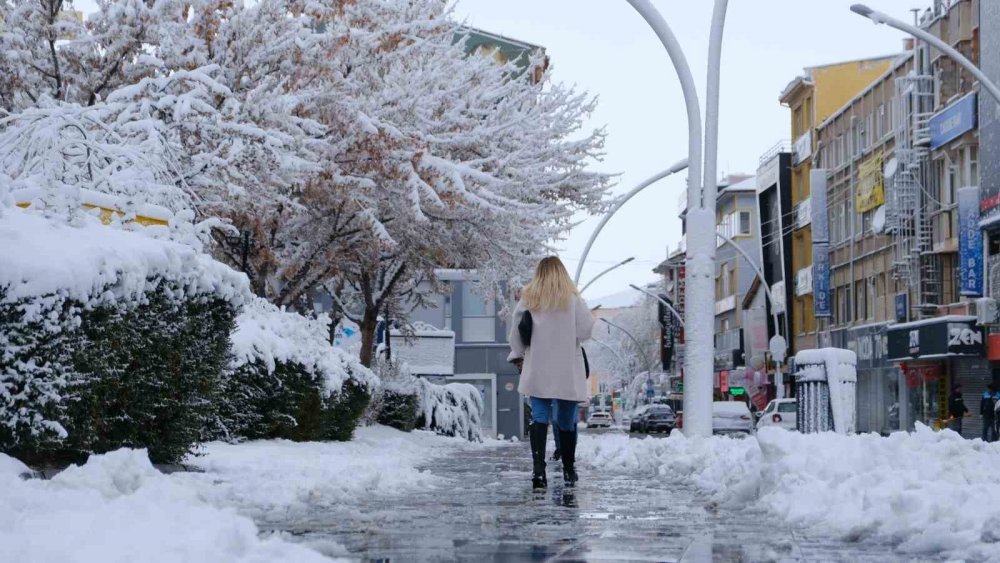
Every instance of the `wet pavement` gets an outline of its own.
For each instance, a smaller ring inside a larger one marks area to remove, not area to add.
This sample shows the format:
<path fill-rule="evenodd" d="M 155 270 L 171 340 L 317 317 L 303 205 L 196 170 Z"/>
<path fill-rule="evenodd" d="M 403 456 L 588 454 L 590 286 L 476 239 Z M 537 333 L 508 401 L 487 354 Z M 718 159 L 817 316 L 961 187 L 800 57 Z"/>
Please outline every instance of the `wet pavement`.
<path fill-rule="evenodd" d="M 330 554 L 337 554 L 336 543 L 346 548 L 350 560 L 389 562 L 434 561 L 574 561 L 597 562 L 649 561 L 888 561 L 905 559 L 894 555 L 891 546 L 867 540 L 855 543 L 794 530 L 762 513 L 714 506 L 689 486 L 649 474 L 618 475 L 581 470 L 581 482 L 575 490 L 563 488 L 552 463 L 550 467 L 550 489 L 543 494 L 530 491 L 530 463 L 527 443 L 466 451 L 431 463 L 426 469 L 448 481 L 441 487 L 408 495 L 374 499 L 357 506 L 346 506 L 295 521 L 260 523 L 263 528 L 287 534 Z"/>

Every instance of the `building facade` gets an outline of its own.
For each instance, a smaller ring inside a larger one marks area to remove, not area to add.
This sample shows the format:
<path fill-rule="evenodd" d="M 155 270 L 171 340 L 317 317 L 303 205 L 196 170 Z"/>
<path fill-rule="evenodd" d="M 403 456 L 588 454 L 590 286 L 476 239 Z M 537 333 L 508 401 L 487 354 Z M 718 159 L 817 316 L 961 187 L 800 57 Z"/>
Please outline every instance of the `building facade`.
<path fill-rule="evenodd" d="M 743 254 L 759 259 L 759 218 L 755 179 L 751 176 L 728 176 L 719 187 L 717 194 L 717 232 L 728 238 L 731 244 L 721 237 L 717 239 L 715 289 L 715 355 L 714 359 L 715 387 L 720 396 L 726 396 L 732 387 L 745 388 L 744 375 L 746 366 L 744 321 L 741 304 L 756 277 L 759 261 L 751 264 Z M 738 245 L 742 253 L 732 245 Z"/>
<path fill-rule="evenodd" d="M 813 267 L 813 289 L 829 287 L 829 311 L 814 307 L 819 327 L 817 345 L 849 348 L 858 354 L 858 430 L 884 433 L 912 429 L 917 423 L 939 426 L 947 422 L 947 396 L 954 386 L 961 383 L 967 404 L 974 408 L 992 375 L 986 357 L 985 336 L 976 319 L 975 299 L 983 294 L 983 249 L 978 227 L 979 193 L 979 139 L 975 82 L 952 61 L 922 41 L 910 42 L 908 51 L 891 62 L 887 70 L 815 128 L 818 153 L 813 162 L 811 207 L 826 207 L 824 230 L 828 242 L 812 248 L 828 248 L 829 269 Z M 978 56 L 980 4 L 977 0 L 938 2 L 920 18 L 919 25 L 976 61 Z M 967 437 L 978 435 L 982 423 L 977 415 L 963 425 Z"/>
<path fill-rule="evenodd" d="M 791 202 L 795 211 L 789 222 L 793 231 L 791 251 L 795 288 L 789 311 L 791 323 L 791 347 L 795 350 L 815 348 L 819 344 L 812 287 L 813 255 L 810 172 L 817 153 L 816 125 L 824 121 L 887 70 L 895 57 L 881 57 L 837 63 L 806 68 L 804 74 L 792 80 L 780 96 L 780 103 L 790 109 L 794 156 L 792 160 L 791 189 Z"/>

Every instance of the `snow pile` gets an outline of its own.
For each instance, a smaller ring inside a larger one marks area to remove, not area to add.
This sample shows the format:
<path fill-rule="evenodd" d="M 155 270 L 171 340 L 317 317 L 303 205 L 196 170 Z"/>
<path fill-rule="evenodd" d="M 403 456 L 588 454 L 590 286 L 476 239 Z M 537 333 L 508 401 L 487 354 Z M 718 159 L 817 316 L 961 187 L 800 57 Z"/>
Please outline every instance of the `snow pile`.
<path fill-rule="evenodd" d="M 16 208 L 5 209 L 0 227 L 0 288 L 6 288 L 5 300 L 9 302 L 46 295 L 56 295 L 91 306 L 124 302 L 141 302 L 146 292 L 156 289 L 157 278 L 174 282 L 186 296 L 211 295 L 238 305 L 250 292 L 245 276 L 187 245 L 153 238 L 141 232 L 132 232 L 103 225 L 94 217 L 85 214 L 74 226 L 59 220 L 50 220 L 37 213 Z"/>
<path fill-rule="evenodd" d="M 832 412 L 835 431 L 844 434 L 854 433 L 856 429 L 856 396 L 857 390 L 856 355 L 853 351 L 835 348 L 824 348 L 798 352 L 795 357 L 797 382 L 826 382 L 829 388 L 830 406 Z"/>
<path fill-rule="evenodd" d="M 372 371 L 365 367 L 353 356 L 341 349 L 331 345 L 329 341 L 329 319 L 324 316 L 314 319 L 280 309 L 262 298 L 253 298 L 246 303 L 236 320 L 237 326 L 231 338 L 234 369 L 259 361 L 267 367 L 268 373 L 274 373 L 277 363 L 297 363 L 311 374 L 322 377 L 327 393 L 338 393 L 348 378 L 368 389 L 378 385 L 378 379 Z"/>
<path fill-rule="evenodd" d="M 716 501 L 725 501 L 734 498 L 749 500 L 755 495 L 760 463 L 760 450 L 754 439 L 739 439 L 724 437 L 715 437 L 708 439 L 690 439 L 675 430 L 668 439 L 631 439 L 627 434 L 608 434 L 597 436 L 581 435 L 577 453 L 578 463 L 589 468 L 630 474 L 652 472 L 662 477 L 691 482 L 707 493 Z"/>
<path fill-rule="evenodd" d="M 417 467 L 434 457 L 442 456 L 461 448 L 482 447 L 462 441 L 443 438 L 427 432 L 406 433 L 382 426 L 358 428 L 353 441 L 334 443 L 299 443 L 281 440 L 248 442 L 237 445 L 214 442 L 205 445 L 204 454 L 190 459 L 189 463 L 205 471 L 201 473 L 177 474 L 173 476 L 198 490 L 205 497 L 220 505 L 233 506 L 259 520 L 282 520 L 292 516 L 314 513 L 344 503 L 356 503 L 360 499 L 375 495 L 391 494 L 432 487 L 440 483 L 437 478 Z"/>
<path fill-rule="evenodd" d="M 50 481 L 19 479 L 17 475 L 19 462 L 0 453 L 0 561 L 96 561 L 119 562 L 135 561 L 162 562 L 186 561 L 197 562 L 329 561 L 317 553 L 274 537 L 261 540 L 257 527 L 248 518 L 208 505 L 195 491 L 183 486 L 175 479 L 162 475 L 154 469 L 144 451 L 123 449 L 104 455 L 92 456 L 86 465 L 68 468 Z"/>
<path fill-rule="evenodd" d="M 1000 445 L 965 440 L 951 431 L 936 432 L 920 425 L 915 433 L 896 433 L 885 439 L 877 435 L 803 434 L 772 428 L 761 429 L 756 438 L 738 440 L 729 438 L 689 439 L 676 432 L 667 439 L 630 440 L 622 435 L 583 436 L 578 449 L 579 464 L 592 469 L 630 473 L 646 471 L 697 485 L 712 501 L 740 506 L 749 503 L 775 513 L 790 524 L 829 532 L 854 542 L 871 537 L 894 544 L 899 552 L 914 556 L 930 555 L 977 560 L 995 559 L 1000 538 L 1000 472 Z"/>

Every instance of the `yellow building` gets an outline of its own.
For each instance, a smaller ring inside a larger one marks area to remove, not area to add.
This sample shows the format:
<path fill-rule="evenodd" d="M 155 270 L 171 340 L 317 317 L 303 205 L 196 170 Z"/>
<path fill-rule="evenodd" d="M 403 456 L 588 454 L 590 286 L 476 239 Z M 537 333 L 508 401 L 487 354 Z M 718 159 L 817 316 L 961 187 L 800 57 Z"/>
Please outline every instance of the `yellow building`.
<path fill-rule="evenodd" d="M 791 201 L 796 213 L 785 222 L 793 225 L 792 259 L 795 287 L 793 303 L 789 310 L 792 330 L 791 349 L 795 351 L 817 347 L 817 329 L 812 292 L 812 240 L 809 175 L 817 149 L 816 125 L 824 121 L 887 71 L 897 55 L 886 57 L 844 62 L 806 68 L 804 74 L 794 79 L 781 93 L 780 102 L 791 110 L 791 138 L 794 143 L 791 190 Z"/>

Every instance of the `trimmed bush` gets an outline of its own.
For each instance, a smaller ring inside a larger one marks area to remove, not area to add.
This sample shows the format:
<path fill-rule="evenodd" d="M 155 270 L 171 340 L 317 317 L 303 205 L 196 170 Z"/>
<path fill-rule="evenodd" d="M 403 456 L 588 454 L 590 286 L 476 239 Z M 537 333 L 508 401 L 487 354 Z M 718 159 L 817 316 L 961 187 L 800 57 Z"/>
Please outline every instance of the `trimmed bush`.
<path fill-rule="evenodd" d="M 382 390 L 380 409 L 376 418 L 377 423 L 395 428 L 409 433 L 416 427 L 419 407 L 419 398 L 414 389 L 387 389 Z"/>
<path fill-rule="evenodd" d="M 188 245 L 155 238 L 167 231 L 145 230 L 139 232 L 103 225 L 91 215 L 77 216 L 72 222 L 16 208 L 5 208 L 0 223 L 0 450 L 31 463 L 45 465 L 83 461 L 90 453 L 101 453 L 122 447 L 147 448 L 153 462 L 176 463 L 192 450 L 207 422 L 215 420 L 224 370 L 229 363 L 229 339 L 236 311 L 250 291 L 245 277 Z"/>
<path fill-rule="evenodd" d="M 111 304 L 88 308 L 71 300 L 49 297 L 6 302 L 0 292 L 0 348 L 7 350 L 0 359 L 0 412 L 5 415 L 0 431 L 0 449 L 30 463 L 47 465 L 84 461 L 90 453 L 102 453 L 122 447 L 148 448 L 151 460 L 158 463 L 177 463 L 192 449 L 206 423 L 213 419 L 229 349 L 228 335 L 233 325 L 234 309 L 230 302 L 205 296 L 185 297 L 184 292 L 162 280 L 150 280 L 146 301 L 139 304 Z"/>
<path fill-rule="evenodd" d="M 208 436 L 227 440 L 280 438 L 298 441 L 332 440 L 349 441 L 369 401 L 371 390 L 377 387 L 378 378 L 354 358 L 327 342 L 327 320 L 311 319 L 279 309 L 264 300 L 255 298 L 247 303 L 236 321 L 237 326 L 232 338 L 234 349 L 233 360 L 226 374 L 218 419 L 207 430 Z"/>

